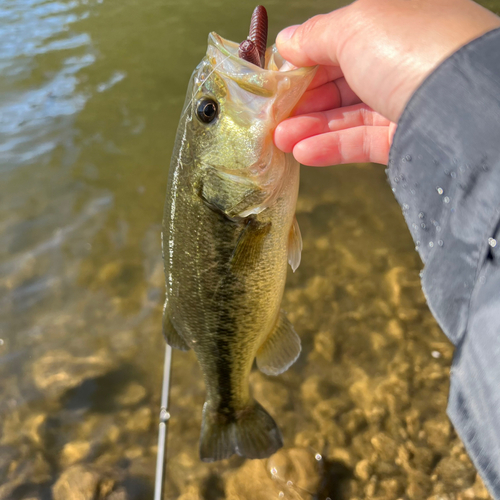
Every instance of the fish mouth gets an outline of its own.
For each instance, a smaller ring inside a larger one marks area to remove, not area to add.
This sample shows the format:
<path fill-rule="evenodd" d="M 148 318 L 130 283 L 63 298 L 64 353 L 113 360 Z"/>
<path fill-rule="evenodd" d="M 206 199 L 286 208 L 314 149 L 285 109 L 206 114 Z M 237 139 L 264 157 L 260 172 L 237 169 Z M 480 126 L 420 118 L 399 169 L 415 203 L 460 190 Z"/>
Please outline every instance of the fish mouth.
<path fill-rule="evenodd" d="M 269 70 L 260 67 L 239 57 L 239 44 L 223 38 L 215 32 L 210 32 L 208 39 L 208 43 L 209 47 L 212 46 L 224 56 L 243 68 L 246 68 L 253 73 L 258 72 L 265 72 Z"/>
<path fill-rule="evenodd" d="M 240 88 L 254 95 L 272 99 L 274 109 L 274 122 L 279 122 L 282 118 L 287 116 L 313 77 L 317 67 L 291 68 L 279 54 L 275 45 L 266 50 L 264 69 L 239 57 L 239 44 L 225 39 L 213 32 L 208 37 L 207 61 L 210 65 L 213 72 L 217 73 L 223 80 L 235 82 Z"/>
<path fill-rule="evenodd" d="M 282 73 L 283 76 L 293 74 L 303 74 L 305 70 L 311 70 L 311 68 L 297 68 L 289 64 L 279 53 L 275 45 L 266 49 L 264 68 L 243 59 L 239 55 L 239 44 L 230 40 L 227 40 L 213 31 L 208 36 L 208 41 L 209 53 L 217 59 L 217 63 L 224 67 L 226 60 L 233 70 L 235 65 L 240 68 L 241 77 L 246 73 L 257 74 Z M 217 57 L 217 52 L 226 58 L 219 62 L 220 57 Z"/>

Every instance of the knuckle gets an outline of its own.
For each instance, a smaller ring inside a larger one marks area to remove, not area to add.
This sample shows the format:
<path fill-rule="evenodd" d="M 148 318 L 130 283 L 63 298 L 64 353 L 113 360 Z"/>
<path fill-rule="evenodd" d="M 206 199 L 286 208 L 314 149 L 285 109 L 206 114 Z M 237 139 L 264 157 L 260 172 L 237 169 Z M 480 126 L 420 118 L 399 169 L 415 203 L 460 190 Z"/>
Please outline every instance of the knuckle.
<path fill-rule="evenodd" d="M 295 32 L 294 37 L 297 44 L 302 46 L 313 39 L 314 39 L 317 34 L 318 27 L 319 27 L 325 15 L 316 15 L 301 25 L 299 29 Z"/>

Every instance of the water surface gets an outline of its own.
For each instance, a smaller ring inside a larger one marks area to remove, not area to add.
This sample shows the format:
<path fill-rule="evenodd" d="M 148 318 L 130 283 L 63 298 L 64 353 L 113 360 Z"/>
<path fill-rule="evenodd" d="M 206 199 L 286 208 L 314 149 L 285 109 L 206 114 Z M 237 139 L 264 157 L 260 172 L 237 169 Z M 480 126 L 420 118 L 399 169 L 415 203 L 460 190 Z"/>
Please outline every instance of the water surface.
<path fill-rule="evenodd" d="M 160 331 L 164 284 L 159 235 L 171 148 L 189 76 L 205 52 L 208 31 L 216 31 L 227 39 L 242 40 L 246 35 L 253 2 L 151 0 L 144 2 L 125 0 L 3 0 L 0 9 L 0 499 L 151 499 L 164 343 Z M 358 165 L 321 169 L 303 169 L 298 214 L 304 240 L 301 268 L 289 278 L 283 304 L 303 341 L 302 358 L 284 375 L 274 378 L 252 373 L 252 391 L 283 428 L 286 449 L 269 461 L 246 461 L 236 458 L 217 464 L 200 464 L 197 449 L 204 390 L 193 353 L 174 353 L 166 499 L 361 498 L 489 498 L 445 415 L 451 347 L 431 317 L 421 293 L 418 274 L 421 264 L 380 165 Z M 269 1 L 270 39 L 281 29 L 346 2 Z M 484 5 L 500 8 L 498 0 Z"/>

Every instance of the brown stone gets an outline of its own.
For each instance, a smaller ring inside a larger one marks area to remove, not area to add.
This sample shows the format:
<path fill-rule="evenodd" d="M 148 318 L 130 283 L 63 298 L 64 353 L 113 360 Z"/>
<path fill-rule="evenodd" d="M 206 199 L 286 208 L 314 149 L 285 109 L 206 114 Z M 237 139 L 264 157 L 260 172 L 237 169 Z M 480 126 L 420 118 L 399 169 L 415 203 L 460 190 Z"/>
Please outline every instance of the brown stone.
<path fill-rule="evenodd" d="M 87 441 L 73 441 L 65 444 L 61 452 L 61 456 L 60 461 L 63 468 L 66 468 L 84 459 L 90 450 L 91 444 Z"/>
<path fill-rule="evenodd" d="M 36 386 L 46 394 L 52 397 L 57 397 L 69 389 L 73 388 L 81 384 L 84 380 L 101 376 L 111 370 L 113 366 L 113 362 L 104 350 L 98 351 L 93 355 L 85 357 L 74 356 L 68 352 L 63 350 L 54 350 L 44 355 L 33 363 L 33 376 Z"/>
<path fill-rule="evenodd" d="M 63 472 L 52 488 L 53 500 L 96 500 L 96 496 L 98 491 L 99 480 L 99 476 L 94 470 L 82 465 L 76 465 Z"/>

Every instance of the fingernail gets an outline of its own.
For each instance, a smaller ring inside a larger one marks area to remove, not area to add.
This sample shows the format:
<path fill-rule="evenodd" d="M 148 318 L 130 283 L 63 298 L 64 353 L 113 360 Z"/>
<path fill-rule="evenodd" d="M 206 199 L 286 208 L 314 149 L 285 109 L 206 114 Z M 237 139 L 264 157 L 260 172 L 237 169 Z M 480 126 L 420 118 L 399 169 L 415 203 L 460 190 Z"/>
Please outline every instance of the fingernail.
<path fill-rule="evenodd" d="M 296 30 L 299 26 L 300 25 L 294 25 L 286 28 L 279 33 L 277 37 L 277 41 L 279 40 L 280 43 L 286 43 L 293 35 Z"/>

